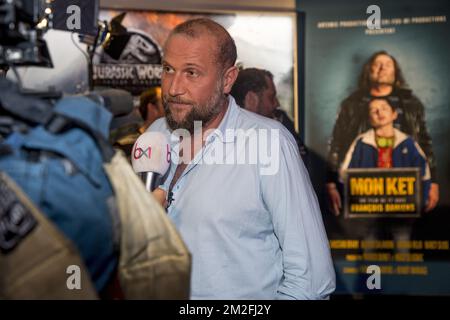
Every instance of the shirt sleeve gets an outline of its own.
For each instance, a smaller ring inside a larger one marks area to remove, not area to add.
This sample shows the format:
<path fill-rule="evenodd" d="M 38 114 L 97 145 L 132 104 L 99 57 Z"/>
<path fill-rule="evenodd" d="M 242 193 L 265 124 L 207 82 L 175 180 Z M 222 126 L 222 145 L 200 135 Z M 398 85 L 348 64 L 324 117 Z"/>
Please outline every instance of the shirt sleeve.
<path fill-rule="evenodd" d="M 270 175 L 261 175 L 261 190 L 265 205 L 271 214 L 275 235 L 277 236 L 282 253 L 284 277 L 278 289 L 277 299 L 327 299 L 335 288 L 335 274 L 330 253 L 329 245 L 316 195 L 313 189 L 306 169 L 299 155 L 299 151 L 294 141 L 286 137 L 281 129 L 279 143 L 278 154 L 279 166 L 275 173 Z"/>

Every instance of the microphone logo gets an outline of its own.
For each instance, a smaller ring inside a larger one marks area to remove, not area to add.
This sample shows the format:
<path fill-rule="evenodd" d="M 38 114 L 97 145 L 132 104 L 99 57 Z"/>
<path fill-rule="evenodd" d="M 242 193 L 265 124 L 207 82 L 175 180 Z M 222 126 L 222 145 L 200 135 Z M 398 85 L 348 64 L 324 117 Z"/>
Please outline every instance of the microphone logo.
<path fill-rule="evenodd" d="M 145 157 L 149 159 L 151 158 L 152 149 L 150 145 L 149 147 L 145 149 L 139 148 L 141 147 L 136 147 L 133 154 L 134 159 L 137 160 L 143 157 Z"/>

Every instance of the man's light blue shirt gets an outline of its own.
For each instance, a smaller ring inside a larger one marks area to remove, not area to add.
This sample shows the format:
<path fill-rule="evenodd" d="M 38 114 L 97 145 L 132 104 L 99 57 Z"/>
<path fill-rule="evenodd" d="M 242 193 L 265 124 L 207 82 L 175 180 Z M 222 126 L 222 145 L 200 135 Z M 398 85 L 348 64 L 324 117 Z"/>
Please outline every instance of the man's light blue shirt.
<path fill-rule="evenodd" d="M 335 290 L 335 275 L 330 254 L 329 246 L 316 196 L 292 135 L 279 123 L 240 108 L 230 95 L 228 109 L 217 130 L 208 136 L 206 144 L 187 167 L 172 189 L 174 199 L 168 209 L 168 214 L 177 227 L 192 255 L 191 299 L 325 299 Z M 273 145 L 277 156 L 268 170 L 267 158 L 258 153 L 256 164 L 249 159 L 254 155 L 254 140 L 260 141 L 258 146 Z M 154 122 L 148 131 L 164 132 L 171 140 L 171 132 L 164 117 Z M 176 164 L 171 163 L 170 170 L 161 188 L 167 191 L 176 169 Z M 262 139 L 258 132 L 269 132 L 273 129 L 278 132 L 279 139 Z M 231 134 L 237 128 L 248 133 L 243 142 Z M 171 157 L 178 160 L 177 142 L 173 141 Z M 248 156 L 244 164 L 236 164 L 238 157 Z M 224 159 L 224 164 L 210 164 L 212 159 Z"/>

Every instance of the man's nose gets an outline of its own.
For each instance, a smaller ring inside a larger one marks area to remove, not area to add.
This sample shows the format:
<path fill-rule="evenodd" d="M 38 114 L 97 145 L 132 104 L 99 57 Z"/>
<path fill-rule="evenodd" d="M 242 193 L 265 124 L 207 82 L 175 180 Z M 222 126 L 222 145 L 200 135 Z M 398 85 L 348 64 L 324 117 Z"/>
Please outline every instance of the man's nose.
<path fill-rule="evenodd" d="M 171 83 L 170 81 L 169 94 L 171 96 L 178 96 L 184 94 L 184 86 L 182 77 L 178 74 L 175 74 L 172 78 Z"/>
<path fill-rule="evenodd" d="M 278 98 L 279 97 L 275 97 L 274 106 L 274 108 L 278 108 L 280 105 Z"/>
<path fill-rule="evenodd" d="M 278 97 L 275 97 L 273 100 L 272 108 L 275 109 L 279 107 L 280 105 L 280 100 L 279 102 Z"/>

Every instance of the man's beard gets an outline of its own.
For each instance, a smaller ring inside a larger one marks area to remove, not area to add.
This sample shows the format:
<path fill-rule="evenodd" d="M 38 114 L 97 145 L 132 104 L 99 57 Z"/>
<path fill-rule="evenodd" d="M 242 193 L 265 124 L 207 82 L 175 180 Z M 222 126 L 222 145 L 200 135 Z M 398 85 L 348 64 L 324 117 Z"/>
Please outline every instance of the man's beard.
<path fill-rule="evenodd" d="M 214 117 L 220 113 L 221 107 L 224 102 L 225 97 L 222 92 L 222 82 L 219 81 L 212 95 L 205 104 L 195 104 L 191 101 L 187 101 L 178 97 L 171 97 L 168 95 L 163 95 L 163 104 L 167 123 L 171 130 L 181 129 L 185 129 L 192 133 L 194 132 L 194 121 L 201 121 L 202 126 L 210 122 Z M 172 113 L 169 107 L 170 103 L 181 103 L 190 104 L 192 108 L 179 123 L 174 118 Z"/>

